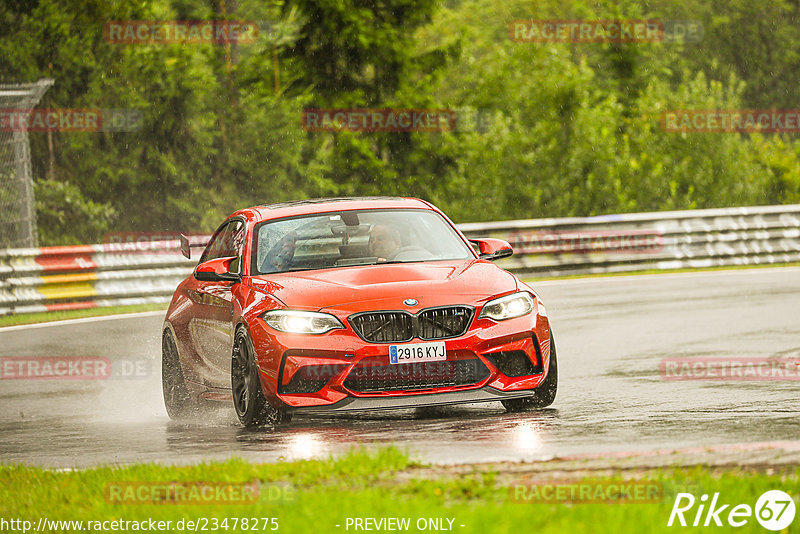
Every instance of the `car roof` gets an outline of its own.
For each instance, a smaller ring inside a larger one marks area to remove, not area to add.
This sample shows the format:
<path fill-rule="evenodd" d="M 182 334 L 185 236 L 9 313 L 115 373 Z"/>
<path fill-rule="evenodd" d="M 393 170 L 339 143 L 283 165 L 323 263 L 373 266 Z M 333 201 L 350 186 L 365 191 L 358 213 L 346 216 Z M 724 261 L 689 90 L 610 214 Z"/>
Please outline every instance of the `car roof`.
<path fill-rule="evenodd" d="M 259 220 L 266 220 L 310 214 L 361 209 L 432 209 L 432 205 L 423 200 L 409 197 L 353 197 L 319 198 L 260 205 L 238 211 L 236 214 L 248 212 L 253 215 Z"/>

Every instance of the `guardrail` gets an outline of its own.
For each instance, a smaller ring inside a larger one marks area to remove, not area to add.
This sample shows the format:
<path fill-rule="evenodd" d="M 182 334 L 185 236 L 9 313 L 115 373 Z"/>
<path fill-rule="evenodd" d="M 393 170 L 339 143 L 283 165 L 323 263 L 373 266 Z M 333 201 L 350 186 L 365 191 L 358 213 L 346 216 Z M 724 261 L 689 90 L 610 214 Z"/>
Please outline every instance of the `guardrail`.
<path fill-rule="evenodd" d="M 192 270 L 196 263 L 181 256 L 179 240 L 148 242 L 146 252 L 114 243 L 92 245 L 0 250 L 0 315 L 147 303 L 167 303 L 176 287 Z"/>
<path fill-rule="evenodd" d="M 498 261 L 499 265 L 519 274 L 547 276 L 706 267 L 800 262 L 800 205 L 775 206 L 626 214 L 579 218 L 538 219 L 464 224 L 458 226 L 469 237 L 496 237 L 510 242 L 515 251 L 514 257 Z M 120 243 L 31 249 L 0 250 L 0 315 L 154 302 L 166 303 L 181 280 L 190 273 L 195 263 L 181 256 L 179 239 L 148 242 L 143 252 L 139 246 L 129 250 Z"/>
<path fill-rule="evenodd" d="M 535 274 L 551 276 L 726 266 L 790 263 L 800 261 L 800 205 L 749 207 L 610 215 L 579 218 L 543 219 L 464 224 L 459 227 L 468 236 L 483 235 L 507 240 L 515 250 L 514 256 L 497 264 L 519 274 Z"/>

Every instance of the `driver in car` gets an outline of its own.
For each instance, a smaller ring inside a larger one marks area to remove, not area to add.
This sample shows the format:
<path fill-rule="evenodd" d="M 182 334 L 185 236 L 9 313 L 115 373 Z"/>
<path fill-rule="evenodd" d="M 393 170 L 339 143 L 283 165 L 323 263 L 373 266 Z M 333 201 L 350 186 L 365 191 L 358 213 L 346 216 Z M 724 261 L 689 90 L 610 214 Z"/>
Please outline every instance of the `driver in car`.
<path fill-rule="evenodd" d="M 402 247 L 402 240 L 399 232 L 395 227 L 384 224 L 376 224 L 371 231 L 368 245 L 368 249 L 370 256 L 378 257 L 378 261 L 387 261 L 392 260 L 397 251 Z"/>
<path fill-rule="evenodd" d="M 371 232 L 368 246 L 369 254 L 377 258 L 377 262 L 396 261 L 423 261 L 431 259 L 434 257 L 429 251 L 422 247 L 414 244 L 404 244 L 401 234 L 397 227 L 383 223 L 378 223 L 373 228 Z"/>
<path fill-rule="evenodd" d="M 264 273 L 282 272 L 288 270 L 292 267 L 296 245 L 297 235 L 296 231 L 291 231 L 277 242 L 268 253 L 262 263 L 260 271 Z"/>

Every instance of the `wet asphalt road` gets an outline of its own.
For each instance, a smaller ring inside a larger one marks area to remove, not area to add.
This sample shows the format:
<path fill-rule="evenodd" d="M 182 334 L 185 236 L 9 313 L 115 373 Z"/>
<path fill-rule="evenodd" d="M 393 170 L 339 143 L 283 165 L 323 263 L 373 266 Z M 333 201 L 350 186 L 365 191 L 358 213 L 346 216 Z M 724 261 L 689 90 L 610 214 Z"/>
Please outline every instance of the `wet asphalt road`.
<path fill-rule="evenodd" d="M 110 358 L 114 372 L 107 380 L 78 381 L 0 380 L 0 462 L 62 467 L 146 461 L 185 463 L 236 456 L 260 462 L 317 457 L 340 453 L 359 443 L 368 446 L 392 444 L 405 448 L 422 461 L 445 463 L 530 460 L 577 455 L 800 439 L 800 382 L 795 380 L 751 381 L 670 381 L 660 377 L 659 362 L 666 357 L 795 357 L 800 362 L 800 268 L 786 268 L 541 282 L 534 285 L 545 301 L 558 346 L 560 381 L 557 402 L 545 411 L 508 415 L 499 403 L 443 408 L 432 411 L 405 410 L 362 415 L 296 416 L 291 424 L 272 430 L 249 431 L 238 426 L 231 408 L 211 415 L 203 421 L 186 425 L 169 422 L 162 404 L 160 386 L 160 313 L 119 319 L 81 321 L 33 328 L 0 329 L 0 356 L 85 356 Z"/>

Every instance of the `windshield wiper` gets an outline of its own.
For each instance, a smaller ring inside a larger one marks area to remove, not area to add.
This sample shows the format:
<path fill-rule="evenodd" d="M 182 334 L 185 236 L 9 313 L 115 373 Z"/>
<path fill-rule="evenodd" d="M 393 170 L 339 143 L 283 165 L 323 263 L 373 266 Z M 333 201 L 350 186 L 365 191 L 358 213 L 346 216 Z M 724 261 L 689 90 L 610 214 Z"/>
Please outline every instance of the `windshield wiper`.
<path fill-rule="evenodd" d="M 347 261 L 340 263 L 337 262 L 336 267 L 367 266 L 389 264 L 408 263 L 416 260 L 407 261 L 399 260 L 393 260 L 379 261 L 371 259 L 366 259 L 363 261 Z"/>
<path fill-rule="evenodd" d="M 261 275 L 281 274 L 291 272 L 307 271 L 320 270 L 324 269 L 333 268 L 330 266 L 326 266 L 324 267 L 300 267 L 288 269 L 266 273 L 261 273 Z"/>

